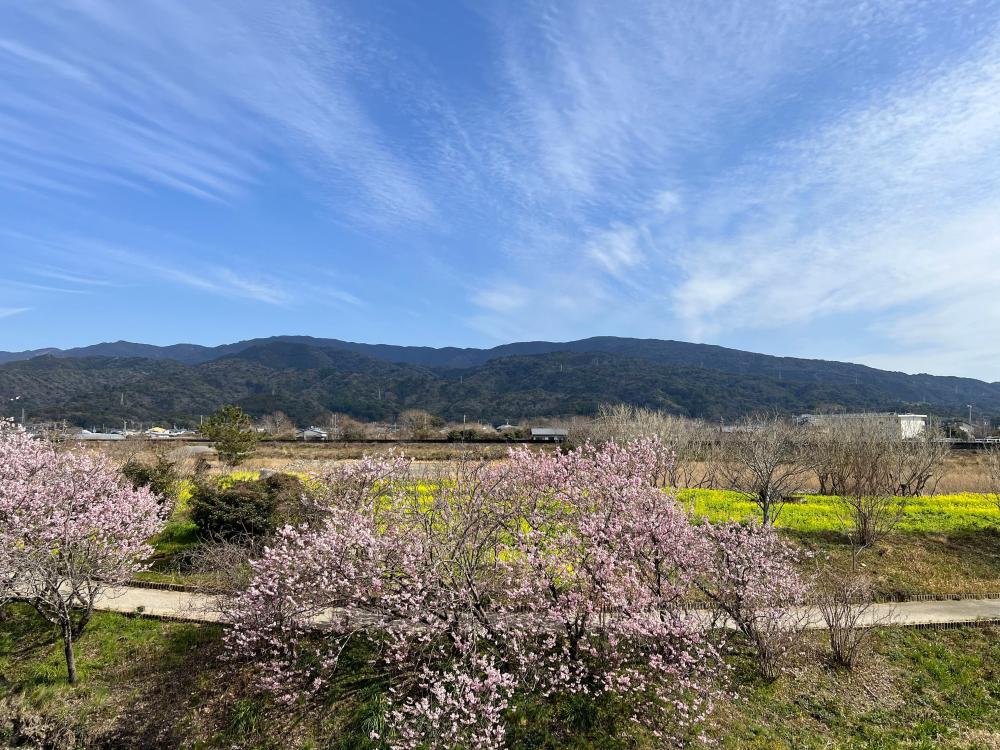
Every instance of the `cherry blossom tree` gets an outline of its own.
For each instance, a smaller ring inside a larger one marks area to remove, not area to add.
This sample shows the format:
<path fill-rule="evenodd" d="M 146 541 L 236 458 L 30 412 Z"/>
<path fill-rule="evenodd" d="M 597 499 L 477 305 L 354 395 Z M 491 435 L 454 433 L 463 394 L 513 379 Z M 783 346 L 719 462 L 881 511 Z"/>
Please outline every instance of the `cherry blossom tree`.
<path fill-rule="evenodd" d="M 761 674 L 765 679 L 774 680 L 780 675 L 784 661 L 799 643 L 808 621 L 808 610 L 804 607 L 809 591 L 809 581 L 796 571 L 801 556 L 796 548 L 780 537 L 773 527 L 750 523 L 705 524 L 702 528 L 703 540 L 709 560 L 698 577 L 698 586 L 714 605 L 719 615 L 745 636 L 751 647 Z"/>
<path fill-rule="evenodd" d="M 656 487 L 655 480 L 670 456 L 658 440 L 644 439 L 621 446 L 611 442 L 598 449 L 587 446 L 566 456 L 542 456 L 523 449 L 512 454 L 511 463 L 541 491 L 532 496 L 542 501 L 524 509 L 525 524 L 520 525 L 514 563 L 528 570 L 517 578 L 525 588 L 517 592 L 521 609 L 558 626 L 547 636 L 547 648 L 533 651 L 549 690 L 594 695 L 627 696 L 633 709 L 632 720 L 645 725 L 665 742 L 689 736 L 710 707 L 719 663 L 718 653 L 706 638 L 704 622 L 686 613 L 682 605 L 692 586 L 693 571 L 703 566 L 703 546 L 696 544 L 696 531 L 673 498 Z M 670 726 L 673 736 L 663 735 Z"/>
<path fill-rule="evenodd" d="M 20 429 L 8 425 L 0 428 L 0 548 L 7 551 L 2 562 L 19 595 L 62 632 L 69 682 L 74 683 L 77 677 L 73 646 L 88 624 L 98 599 L 112 587 L 125 583 L 144 566 L 143 560 L 153 552 L 147 540 L 163 527 L 163 508 L 148 488 L 133 489 L 116 471 L 110 461 L 101 455 L 71 451 L 58 453 L 50 443 L 34 439 Z"/>
<path fill-rule="evenodd" d="M 686 613 L 682 604 L 705 550 L 681 509 L 653 484 L 666 452 L 656 441 L 585 448 L 564 455 L 515 450 L 503 464 L 463 462 L 453 474 L 422 483 L 402 481 L 405 467 L 369 464 L 370 491 L 347 482 L 342 505 L 335 502 L 322 526 L 284 528 L 254 567 L 254 581 L 232 604 L 229 651 L 259 666 L 264 686 L 289 701 L 323 688 L 352 637 L 369 637 L 378 642 L 380 666 L 392 676 L 386 712 L 388 730 L 381 738 L 396 749 L 506 746 L 505 715 L 514 696 L 576 694 L 628 700 L 635 721 L 645 724 L 666 745 L 679 743 L 697 731 L 719 688 L 720 659 L 708 636 L 704 619 Z"/>

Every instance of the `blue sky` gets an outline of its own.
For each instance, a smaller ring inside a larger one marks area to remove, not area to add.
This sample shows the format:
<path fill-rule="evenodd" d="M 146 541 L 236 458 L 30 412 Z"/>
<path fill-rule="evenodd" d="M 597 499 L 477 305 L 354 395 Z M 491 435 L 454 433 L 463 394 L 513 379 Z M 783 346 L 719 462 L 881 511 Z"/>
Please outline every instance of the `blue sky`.
<path fill-rule="evenodd" d="M 283 332 L 402 344 L 486 346 L 513 340 L 576 338 L 604 334 L 702 341 L 770 353 L 852 360 L 897 369 L 1000 379 L 1000 8 L 997 2 L 500 2 L 269 2 L 198 0 L 0 0 L 0 350 L 81 345 L 104 340 L 217 343 Z"/>

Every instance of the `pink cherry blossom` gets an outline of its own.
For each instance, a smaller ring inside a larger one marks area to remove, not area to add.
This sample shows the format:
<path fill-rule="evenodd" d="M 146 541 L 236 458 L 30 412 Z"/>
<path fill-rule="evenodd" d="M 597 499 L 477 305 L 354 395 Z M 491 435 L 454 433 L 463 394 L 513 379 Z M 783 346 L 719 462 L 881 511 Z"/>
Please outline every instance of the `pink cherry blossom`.
<path fill-rule="evenodd" d="M 96 601 L 110 588 L 128 582 L 154 550 L 147 541 L 163 527 L 163 507 L 147 489 L 133 489 L 102 454 L 60 450 L 8 423 L 0 423 L 0 578 L 62 632 L 70 682 L 76 679 L 72 646 L 90 619 Z"/>

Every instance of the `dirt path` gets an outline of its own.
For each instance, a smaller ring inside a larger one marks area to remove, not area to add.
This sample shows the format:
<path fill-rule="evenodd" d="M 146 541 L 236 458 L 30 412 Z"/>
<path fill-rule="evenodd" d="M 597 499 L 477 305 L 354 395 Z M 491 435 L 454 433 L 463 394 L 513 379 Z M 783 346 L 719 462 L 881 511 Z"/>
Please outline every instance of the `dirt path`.
<path fill-rule="evenodd" d="M 183 592 L 132 587 L 110 589 L 97 603 L 96 608 L 100 610 L 130 613 L 140 613 L 148 616 L 186 619 L 205 622 L 221 622 L 217 596 L 203 593 Z M 864 618 L 864 624 L 939 625 L 984 620 L 1000 620 L 1000 599 L 964 599 L 940 601 L 919 601 L 873 605 Z M 816 610 L 810 610 L 810 628 L 823 628 L 822 619 Z"/>

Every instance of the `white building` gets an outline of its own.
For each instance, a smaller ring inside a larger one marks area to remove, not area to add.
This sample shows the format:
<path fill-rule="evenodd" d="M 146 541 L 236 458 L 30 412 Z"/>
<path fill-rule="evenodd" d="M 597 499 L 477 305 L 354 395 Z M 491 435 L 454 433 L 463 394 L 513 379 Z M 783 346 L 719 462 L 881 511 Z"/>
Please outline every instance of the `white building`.
<path fill-rule="evenodd" d="M 894 415 L 898 418 L 902 438 L 906 439 L 918 437 L 923 434 L 927 427 L 928 421 L 928 415 L 907 413 Z"/>
<path fill-rule="evenodd" d="M 73 437 L 77 440 L 123 440 L 126 438 L 121 433 L 103 432 L 94 432 L 89 430 L 83 429 Z"/>
<path fill-rule="evenodd" d="M 568 436 L 568 430 L 559 428 L 531 428 L 531 437 L 532 441 L 545 442 L 561 442 L 566 440 Z"/>
<path fill-rule="evenodd" d="M 296 431 L 296 439 L 307 441 L 326 441 L 328 438 L 328 434 L 325 430 L 312 426 Z"/>
<path fill-rule="evenodd" d="M 907 413 L 902 414 L 890 413 L 848 413 L 844 414 L 803 414 L 798 418 L 801 423 L 821 428 L 841 421 L 861 419 L 874 419 L 898 426 L 900 436 L 904 439 L 910 439 L 918 437 L 923 434 L 927 427 L 928 421 L 928 415 Z"/>

